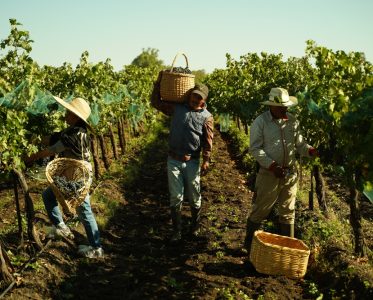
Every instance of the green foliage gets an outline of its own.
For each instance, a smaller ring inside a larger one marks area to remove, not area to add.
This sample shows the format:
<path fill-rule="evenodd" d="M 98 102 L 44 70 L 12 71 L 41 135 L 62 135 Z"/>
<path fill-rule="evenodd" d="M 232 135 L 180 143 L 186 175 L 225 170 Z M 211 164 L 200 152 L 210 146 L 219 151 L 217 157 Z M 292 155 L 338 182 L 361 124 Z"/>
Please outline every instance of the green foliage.
<path fill-rule="evenodd" d="M 195 76 L 195 82 L 198 83 L 203 83 L 207 75 L 205 70 L 203 69 L 199 69 L 201 70 L 196 70 L 192 71 L 192 74 L 196 75 Z"/>
<path fill-rule="evenodd" d="M 205 83 L 210 87 L 211 93 L 209 102 L 212 107 L 212 111 L 220 113 L 230 113 L 238 117 L 246 124 L 250 124 L 255 117 L 262 109 L 259 102 L 264 100 L 272 87 L 280 86 L 288 89 L 290 93 L 295 93 L 304 89 L 310 76 L 312 69 L 306 58 L 289 58 L 288 61 L 283 61 L 282 55 L 269 54 L 262 52 L 260 55 L 253 53 L 241 56 L 239 60 L 235 60 L 228 54 L 226 55 L 227 59 L 227 66 L 225 70 L 217 69 L 205 78 Z"/>
<path fill-rule="evenodd" d="M 132 65 L 143 68 L 162 68 L 163 64 L 163 61 L 158 58 L 158 54 L 159 50 L 152 48 L 148 48 L 146 49 L 142 49 L 142 53 L 137 56 L 132 62 L 131 65 Z"/>
<path fill-rule="evenodd" d="M 312 248 L 316 248 L 320 247 L 324 249 L 330 245 L 339 246 L 345 249 L 347 248 L 351 248 L 351 241 L 353 237 L 351 232 L 350 225 L 347 220 L 340 220 L 334 216 L 335 217 L 329 216 L 329 219 L 327 219 L 321 215 L 317 215 L 317 220 L 314 219 L 302 220 L 302 216 L 299 217 L 299 221 L 302 225 L 303 229 L 301 238 Z"/>
<path fill-rule="evenodd" d="M 167 286 L 168 286 L 173 289 L 178 290 L 182 290 L 184 287 L 185 283 L 183 282 L 178 282 L 176 278 L 175 278 L 170 275 L 166 277 L 166 282 Z"/>
<path fill-rule="evenodd" d="M 232 139 L 233 139 L 233 143 L 237 149 L 238 154 L 241 155 L 248 152 L 250 142 L 249 137 L 244 132 L 240 130 L 235 126 L 231 126 L 229 130 L 229 133 Z"/>
<path fill-rule="evenodd" d="M 225 255 L 224 251 L 217 251 L 215 254 L 217 259 L 223 259 Z"/>
<path fill-rule="evenodd" d="M 229 287 L 217 288 L 217 292 L 218 291 L 216 299 L 223 300 L 234 300 L 238 299 L 247 300 L 253 299 L 247 295 L 242 291 L 240 290 L 235 286 L 234 286 L 232 282 Z"/>
<path fill-rule="evenodd" d="M 32 41 L 29 37 L 29 32 L 18 29 L 21 24 L 11 18 L 11 31 L 9 36 L 0 43 L 0 50 L 6 52 L 0 59 L 0 97 L 8 97 L 0 100 L 0 113 L 5 125 L 0 128 L 0 167 L 7 170 L 24 167 L 22 158 L 36 151 L 41 135 L 46 135 L 62 129 L 65 125 L 60 119 L 63 109 L 57 109 L 57 104 L 50 107 L 45 105 L 46 111 L 34 113 L 36 106 L 44 103 L 36 104 L 37 99 L 41 100 L 40 94 L 55 95 L 68 101 L 75 97 L 81 97 L 88 101 L 92 110 L 91 120 L 97 132 L 101 134 L 107 132 L 109 126 L 114 124 L 120 118 L 125 116 L 131 119 L 135 127 L 141 122 L 153 122 L 153 116 L 148 101 L 152 89 L 152 85 L 160 68 L 159 65 L 147 68 L 132 65 L 120 72 L 115 72 L 110 60 L 93 64 L 89 62 L 89 53 L 84 51 L 75 70 L 69 63 L 65 63 L 60 67 L 45 66 L 41 68 L 30 58 L 31 46 Z M 145 53 L 156 56 L 158 52 L 149 48 Z"/>
<path fill-rule="evenodd" d="M 19 23 L 14 19 L 10 19 L 11 29 L 9 36 L 0 42 L 0 57 L 0 98 L 2 93 L 11 91 L 13 87 L 18 85 L 22 81 L 30 74 L 32 73 L 36 66 L 32 59 L 29 55 L 32 49 L 33 40 L 30 39 L 29 31 L 20 30 L 21 23 Z"/>
<path fill-rule="evenodd" d="M 315 299 L 321 300 L 323 298 L 323 294 L 321 293 L 320 292 L 317 286 L 317 284 L 311 281 L 305 280 L 304 284 L 306 288 L 306 291 L 309 296 L 315 297 Z"/>
<path fill-rule="evenodd" d="M 256 161 L 254 157 L 249 153 L 250 140 L 248 135 L 246 135 L 243 131 L 239 130 L 236 126 L 231 126 L 229 129 L 228 133 L 233 141 L 232 145 L 233 144 L 235 148 L 236 155 L 241 158 L 241 161 L 245 169 L 251 174 L 256 172 Z"/>
<path fill-rule="evenodd" d="M 373 182 L 373 121 L 373 88 L 363 92 L 361 97 L 352 103 L 349 111 L 345 114 L 341 120 L 341 128 L 346 135 L 346 139 L 350 139 L 350 143 L 346 143 L 345 150 L 348 154 L 349 158 L 353 161 L 355 166 L 361 170 L 364 181 L 368 181 Z M 362 186 L 360 186 L 359 190 L 363 190 Z"/>
<path fill-rule="evenodd" d="M 307 41 L 307 52 L 309 58 L 315 60 L 316 67 L 313 76 L 303 94 L 299 99 L 299 117 L 302 123 L 307 129 L 306 136 L 309 141 L 318 148 L 325 162 L 345 166 L 347 178 L 353 173 L 361 173 L 372 165 L 372 149 L 369 145 L 373 145 L 372 122 L 372 106 L 373 66 L 367 61 L 362 53 L 356 52 L 346 53 L 342 51 L 333 51 L 324 47 L 317 46 L 313 41 Z M 372 175 L 368 172 L 364 175 L 370 180 Z M 358 182 L 357 187 L 362 191 L 362 185 Z"/>
<path fill-rule="evenodd" d="M 116 210 L 118 209 L 119 203 L 117 199 L 113 199 L 110 197 L 105 193 L 99 190 L 98 190 L 96 194 L 92 196 L 97 207 L 101 213 L 96 216 L 97 223 L 98 223 L 101 228 L 106 228 L 106 226 L 111 218 L 115 215 Z"/>
<path fill-rule="evenodd" d="M 28 119 L 27 113 L 24 111 L 16 111 L 0 106 L 0 117 L 2 121 L 2 125 L 0 128 L 0 168 L 8 171 L 14 168 L 23 168 L 22 157 L 30 154 L 36 151 L 36 147 L 28 142 L 29 137 L 26 129 L 25 129 Z"/>
<path fill-rule="evenodd" d="M 11 252 L 13 251 L 8 250 L 7 253 L 10 260 L 13 266 L 19 267 L 26 263 L 29 260 L 23 255 L 18 254 Z M 40 266 L 38 262 L 36 261 L 32 262 L 28 262 L 27 264 L 27 267 L 33 269 L 33 270 L 37 270 Z"/>
<path fill-rule="evenodd" d="M 297 115 L 304 130 L 303 134 L 308 142 L 319 150 L 323 163 L 332 163 L 336 165 L 343 165 L 347 171 L 346 176 L 350 178 L 352 173 L 362 174 L 363 180 L 357 183 L 357 187 L 361 190 L 372 182 L 373 133 L 372 124 L 372 107 L 373 67 L 365 58 L 363 54 L 358 52 L 352 52 L 348 54 L 342 51 L 333 51 L 324 47 L 317 46 L 313 41 L 307 41 L 306 57 L 298 58 L 290 58 L 285 62 L 281 54 L 277 55 L 269 54 L 263 52 L 259 54 L 251 53 L 241 56 L 239 60 L 234 59 L 227 53 L 227 65 L 225 69 L 217 69 L 205 78 L 205 82 L 210 88 L 209 109 L 215 113 L 228 113 L 239 118 L 243 123 L 250 124 L 253 120 L 263 109 L 260 105 L 272 87 L 279 86 L 286 88 L 290 94 L 297 94 L 299 102 L 298 106 L 292 109 L 293 113 Z M 315 61 L 313 67 L 308 61 Z"/>

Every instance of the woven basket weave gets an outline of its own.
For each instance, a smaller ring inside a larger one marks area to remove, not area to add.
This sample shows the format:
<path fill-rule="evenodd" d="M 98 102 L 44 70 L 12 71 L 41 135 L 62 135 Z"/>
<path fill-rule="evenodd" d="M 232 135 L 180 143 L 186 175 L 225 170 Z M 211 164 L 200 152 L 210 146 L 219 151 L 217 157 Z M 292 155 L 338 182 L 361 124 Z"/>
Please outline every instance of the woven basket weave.
<path fill-rule="evenodd" d="M 255 231 L 253 239 L 250 254 L 250 260 L 258 272 L 270 275 L 284 275 L 288 277 L 297 279 L 301 278 L 305 275 L 307 268 L 308 260 L 310 252 L 309 248 L 300 240 L 284 236 L 269 233 L 262 231 Z"/>
<path fill-rule="evenodd" d="M 163 71 L 161 80 L 160 85 L 160 92 L 162 100 L 167 101 L 180 103 L 186 101 L 192 88 L 194 88 L 195 84 L 195 75 L 191 74 L 186 74 L 173 72 L 173 70 L 176 59 L 180 54 L 183 55 L 186 61 L 186 67 L 188 67 L 188 60 L 185 54 L 179 52 L 175 57 L 172 64 L 170 71 Z"/>
<path fill-rule="evenodd" d="M 57 200 L 61 206 L 65 214 L 76 214 L 76 208 L 83 202 L 89 191 L 92 180 L 92 173 L 86 162 L 81 160 L 77 160 L 69 158 L 57 158 L 49 162 L 46 168 L 46 176 L 47 180 L 51 187 L 55 195 Z M 67 196 L 58 188 L 54 182 L 53 177 L 55 176 L 64 176 L 69 181 L 74 181 L 83 180 L 84 186 L 78 190 L 79 196 Z"/>

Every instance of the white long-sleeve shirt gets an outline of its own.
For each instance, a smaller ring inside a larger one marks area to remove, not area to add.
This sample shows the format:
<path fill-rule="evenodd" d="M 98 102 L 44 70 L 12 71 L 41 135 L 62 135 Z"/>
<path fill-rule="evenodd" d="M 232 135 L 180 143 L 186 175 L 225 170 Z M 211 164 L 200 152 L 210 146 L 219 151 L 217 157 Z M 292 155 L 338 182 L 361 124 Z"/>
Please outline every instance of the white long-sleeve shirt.
<path fill-rule="evenodd" d="M 274 119 L 269 110 L 256 117 L 250 128 L 250 151 L 260 165 L 260 166 L 268 169 L 273 162 L 277 162 L 282 167 L 294 167 L 296 160 L 295 155 L 297 151 L 299 155 L 309 157 L 309 149 L 313 148 L 305 142 L 299 130 L 299 123 L 294 116 L 287 112 L 288 119 Z"/>

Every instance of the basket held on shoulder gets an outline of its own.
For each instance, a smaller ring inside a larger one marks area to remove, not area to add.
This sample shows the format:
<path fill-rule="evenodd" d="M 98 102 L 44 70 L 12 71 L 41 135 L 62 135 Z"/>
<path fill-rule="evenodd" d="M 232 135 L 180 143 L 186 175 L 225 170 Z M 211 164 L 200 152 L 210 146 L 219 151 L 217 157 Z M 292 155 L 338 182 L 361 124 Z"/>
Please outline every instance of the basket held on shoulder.
<path fill-rule="evenodd" d="M 194 88 L 195 84 L 195 75 L 182 73 L 174 72 L 174 66 L 176 59 L 179 55 L 183 55 L 185 59 L 186 63 L 186 68 L 188 68 L 188 59 L 184 53 L 177 53 L 172 63 L 171 69 L 166 71 L 162 71 L 162 76 L 160 84 L 160 93 L 162 100 L 167 101 L 181 103 L 186 101 L 189 95 L 190 91 Z"/>

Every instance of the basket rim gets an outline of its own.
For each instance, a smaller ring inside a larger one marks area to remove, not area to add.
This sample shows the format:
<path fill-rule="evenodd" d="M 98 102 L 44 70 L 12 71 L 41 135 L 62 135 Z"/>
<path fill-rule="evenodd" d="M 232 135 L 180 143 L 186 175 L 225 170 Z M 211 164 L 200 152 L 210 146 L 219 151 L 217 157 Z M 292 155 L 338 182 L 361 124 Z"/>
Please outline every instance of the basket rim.
<path fill-rule="evenodd" d="M 180 78 L 180 76 L 185 77 L 195 78 L 195 75 L 193 74 L 189 74 L 174 72 L 169 71 L 171 70 L 164 70 L 162 76 L 163 79 L 164 74 L 175 76 L 179 76 Z"/>
<path fill-rule="evenodd" d="M 280 250 L 284 250 L 294 252 L 303 253 L 307 254 L 306 253 L 310 254 L 310 250 L 308 246 L 301 240 L 296 238 L 288 237 L 263 231 L 264 230 L 256 230 L 254 234 L 254 238 L 256 238 L 259 242 L 268 247 L 274 248 Z M 301 243 L 301 245 L 308 249 L 302 249 L 292 248 L 284 246 L 280 246 L 275 244 L 268 243 L 261 240 L 260 239 L 258 236 L 258 234 L 263 234 L 272 235 L 287 239 L 296 240 L 296 241 Z"/>
<path fill-rule="evenodd" d="M 62 161 L 72 162 L 80 165 L 86 168 L 89 173 L 89 170 L 86 164 L 86 161 L 82 160 L 73 159 L 73 158 L 60 157 L 54 159 L 48 163 L 45 169 L 45 172 L 47 180 L 50 184 L 54 183 L 54 181 L 49 171 L 52 166 L 56 163 Z"/>
<path fill-rule="evenodd" d="M 82 160 L 80 160 L 72 158 L 64 157 L 57 157 L 59 158 L 55 158 L 47 164 L 47 166 L 58 161 L 62 161 L 62 160 L 66 161 L 77 162 L 81 164 L 82 164 L 86 161 Z"/>

